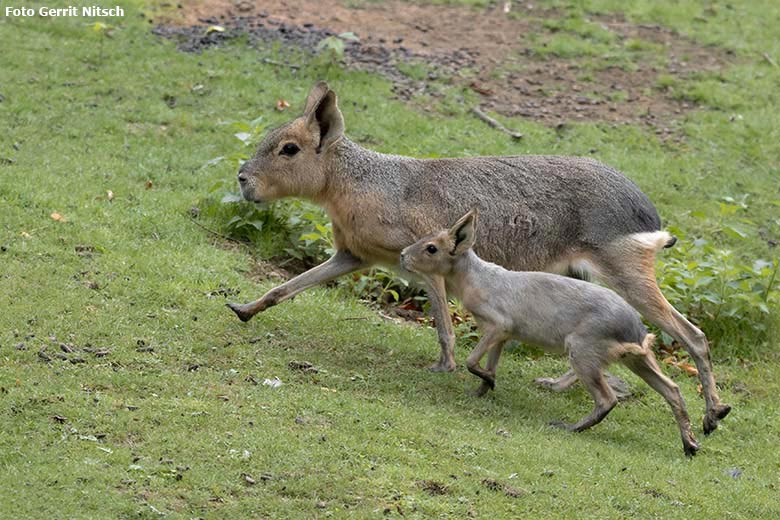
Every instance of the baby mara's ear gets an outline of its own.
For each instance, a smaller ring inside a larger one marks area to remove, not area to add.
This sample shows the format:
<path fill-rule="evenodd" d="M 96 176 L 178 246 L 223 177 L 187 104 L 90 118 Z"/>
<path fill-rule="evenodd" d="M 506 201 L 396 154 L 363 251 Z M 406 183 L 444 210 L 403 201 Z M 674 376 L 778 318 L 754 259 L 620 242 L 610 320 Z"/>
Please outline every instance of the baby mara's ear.
<path fill-rule="evenodd" d="M 449 233 L 454 245 L 453 249 L 450 254 L 456 256 L 464 253 L 474 245 L 476 237 L 477 210 L 473 209 L 457 221 L 450 230 Z"/>

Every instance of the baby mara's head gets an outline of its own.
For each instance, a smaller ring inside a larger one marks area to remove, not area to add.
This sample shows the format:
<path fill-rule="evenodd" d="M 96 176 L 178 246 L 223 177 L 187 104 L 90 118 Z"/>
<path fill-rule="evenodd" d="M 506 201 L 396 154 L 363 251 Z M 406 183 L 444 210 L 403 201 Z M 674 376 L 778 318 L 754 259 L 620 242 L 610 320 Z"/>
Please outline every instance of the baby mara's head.
<path fill-rule="evenodd" d="M 415 243 L 407 247 L 401 252 L 400 259 L 401 266 L 408 271 L 422 275 L 439 275 L 446 276 L 452 271 L 454 264 L 460 256 L 473 247 L 475 240 L 475 234 L 477 218 L 477 211 L 473 209 L 462 217 L 449 229 L 443 229 L 425 236 Z"/>

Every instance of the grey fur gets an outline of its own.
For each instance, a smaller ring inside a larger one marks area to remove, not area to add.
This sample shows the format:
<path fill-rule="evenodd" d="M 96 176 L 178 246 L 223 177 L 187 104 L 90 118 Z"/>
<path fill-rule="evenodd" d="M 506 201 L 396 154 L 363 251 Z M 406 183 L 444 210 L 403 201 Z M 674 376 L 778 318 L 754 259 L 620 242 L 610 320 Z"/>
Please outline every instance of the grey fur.
<path fill-rule="evenodd" d="M 302 116 L 271 132 L 259 146 L 254 158 L 242 166 L 238 176 L 244 198 L 257 201 L 293 196 L 308 198 L 324 208 L 332 220 L 337 254 L 322 265 L 275 288 L 253 303 L 228 305 L 244 321 L 314 285 L 378 263 L 397 267 L 399 251 L 427 234 L 444 227 L 471 208 L 480 209 L 483 236 L 476 250 L 481 257 L 509 269 L 553 272 L 595 278 L 608 284 L 646 317 L 682 343 L 694 359 L 699 370 L 706 402 L 705 431 L 711 431 L 730 408 L 720 403 L 711 366 L 706 336 L 670 306 L 658 289 L 654 272 L 655 246 L 644 235 L 660 230 L 660 221 L 654 206 L 633 182 L 618 171 L 588 158 L 539 156 L 481 157 L 425 160 L 382 154 L 363 148 L 343 135 L 344 124 L 335 93 L 322 81 L 310 91 Z M 433 370 L 454 370 L 454 335 L 448 315 L 444 279 L 435 276 L 428 279 L 429 297 L 439 337 L 440 357 Z M 296 144 L 297 154 L 284 154 L 284 144 Z"/>
<path fill-rule="evenodd" d="M 568 355 L 573 371 L 557 381 L 542 379 L 538 383 L 556 389 L 567 388 L 579 377 L 594 398 L 595 406 L 591 414 L 574 424 L 554 423 L 571 431 L 582 431 L 600 422 L 617 403 L 617 398 L 605 379 L 603 370 L 610 362 L 618 360 L 642 377 L 668 401 L 678 421 L 685 453 L 691 457 L 699 449 L 690 427 L 690 421 L 678 387 L 659 371 L 652 349 L 653 338 L 642 323 L 638 313 L 613 291 L 590 283 L 549 273 L 510 271 L 479 258 L 474 251 L 476 213 L 471 211 L 449 230 L 441 230 L 425 237 L 401 252 L 401 265 L 412 272 L 424 276 L 438 275 L 445 278 L 447 291 L 461 299 L 466 309 L 473 314 L 482 331 L 482 339 L 467 360 L 467 369 L 484 380 L 476 394 L 481 395 L 494 388 L 497 365 L 503 344 L 511 338 L 536 345 L 552 352 Z M 490 357 L 484 370 L 479 364 L 486 353 Z"/>

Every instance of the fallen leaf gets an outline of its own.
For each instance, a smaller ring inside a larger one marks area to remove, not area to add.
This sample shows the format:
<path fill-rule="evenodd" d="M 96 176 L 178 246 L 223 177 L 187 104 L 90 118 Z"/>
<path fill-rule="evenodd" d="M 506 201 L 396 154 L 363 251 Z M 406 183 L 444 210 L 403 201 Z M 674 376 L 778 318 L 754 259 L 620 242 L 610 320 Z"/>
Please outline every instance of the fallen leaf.
<path fill-rule="evenodd" d="M 472 81 L 469 85 L 470 88 L 476 92 L 484 96 L 490 96 L 494 95 L 494 91 L 481 85 L 477 81 Z"/>
<path fill-rule="evenodd" d="M 153 185 L 153 184 L 151 180 L 147 180 L 145 183 L 145 189 L 148 190 L 152 189 Z"/>
<path fill-rule="evenodd" d="M 248 474 L 245 473 L 241 475 L 244 481 L 249 485 L 255 485 L 257 481 Z"/>
<path fill-rule="evenodd" d="M 50 215 L 50 217 L 54 220 L 60 222 L 67 222 L 67 220 L 60 214 L 56 212 L 55 212 Z"/>
<path fill-rule="evenodd" d="M 276 108 L 278 111 L 282 111 L 290 107 L 290 103 L 283 99 L 278 99 L 276 103 Z"/>
<path fill-rule="evenodd" d="M 218 32 L 220 33 L 225 32 L 225 28 L 223 26 L 217 25 L 212 25 L 207 28 L 206 33 L 207 34 L 209 34 L 213 32 Z"/>
<path fill-rule="evenodd" d="M 690 376 L 696 376 L 698 375 L 698 371 L 696 367 L 688 363 L 681 362 L 677 364 L 677 367 L 684 371 Z"/>
<path fill-rule="evenodd" d="M 112 201 L 114 197 L 114 195 L 112 191 L 111 190 L 107 190 L 106 194 L 107 198 L 108 201 Z"/>
<path fill-rule="evenodd" d="M 19 234 L 24 238 L 27 239 L 31 238 L 31 235 L 25 231 L 23 231 Z"/>

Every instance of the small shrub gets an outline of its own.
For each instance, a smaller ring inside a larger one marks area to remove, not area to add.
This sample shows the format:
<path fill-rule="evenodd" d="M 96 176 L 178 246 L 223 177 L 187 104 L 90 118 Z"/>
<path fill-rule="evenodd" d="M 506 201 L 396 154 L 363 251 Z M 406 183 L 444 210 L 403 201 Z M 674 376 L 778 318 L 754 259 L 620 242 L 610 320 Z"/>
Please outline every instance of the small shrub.
<path fill-rule="evenodd" d="M 772 321 L 772 309 L 780 307 L 780 290 L 778 286 L 779 259 L 743 259 L 732 250 L 715 244 L 712 239 L 720 236 L 732 242 L 749 241 L 754 234 L 750 220 L 736 218 L 738 212 L 746 207 L 744 201 L 737 203 L 731 198 L 719 204 L 719 217 L 713 220 L 697 212 L 690 214 L 700 221 L 701 235 L 709 238 L 688 238 L 681 229 L 670 227 L 671 231 L 680 239 L 677 245 L 660 256 L 658 266 L 659 284 L 663 293 L 673 306 L 704 330 L 711 341 L 729 346 L 729 353 L 740 356 L 750 354 L 755 343 L 767 337 Z"/>

